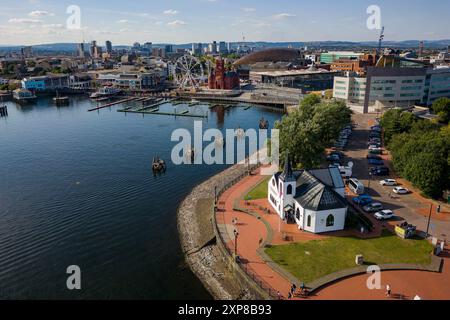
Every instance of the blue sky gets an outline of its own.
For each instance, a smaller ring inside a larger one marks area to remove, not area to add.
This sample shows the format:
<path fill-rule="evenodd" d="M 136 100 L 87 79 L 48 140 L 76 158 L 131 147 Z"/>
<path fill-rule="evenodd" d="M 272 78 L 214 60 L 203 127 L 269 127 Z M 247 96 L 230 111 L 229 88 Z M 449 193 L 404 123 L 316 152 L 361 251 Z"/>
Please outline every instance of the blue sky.
<path fill-rule="evenodd" d="M 379 30 L 369 30 L 366 26 L 368 15 L 366 11 L 369 5 L 378 5 L 381 9 L 382 24 L 386 26 L 386 40 L 433 40 L 450 38 L 450 1 L 446 0 L 341 0 L 337 1 L 327 0 L 316 1 L 292 0 L 136 0 L 132 1 L 120 0 L 101 1 L 97 0 L 0 0 L 0 44 L 31 44 L 61 42 L 80 42 L 83 38 L 87 41 L 95 39 L 101 42 L 110 39 L 115 44 L 130 44 L 136 41 L 165 42 L 178 43 L 220 41 L 241 41 L 244 35 L 247 41 L 311 41 L 344 40 L 353 41 L 378 40 Z M 66 21 L 69 16 L 66 12 L 67 7 L 74 4 L 81 8 L 81 30 L 67 30 Z"/>

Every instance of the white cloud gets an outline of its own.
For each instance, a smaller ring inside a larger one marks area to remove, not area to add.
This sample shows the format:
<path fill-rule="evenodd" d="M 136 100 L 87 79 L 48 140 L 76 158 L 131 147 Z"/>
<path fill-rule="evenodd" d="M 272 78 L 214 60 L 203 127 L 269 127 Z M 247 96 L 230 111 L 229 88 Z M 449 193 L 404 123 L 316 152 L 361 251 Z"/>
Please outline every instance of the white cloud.
<path fill-rule="evenodd" d="M 168 26 L 177 26 L 186 25 L 186 23 L 184 21 L 180 20 L 177 20 L 167 23 Z"/>
<path fill-rule="evenodd" d="M 280 19 L 289 18 L 296 17 L 296 15 L 294 14 L 285 13 L 282 13 L 274 15 L 275 20 L 276 19 Z"/>
<path fill-rule="evenodd" d="M 122 19 L 115 22 L 122 24 L 128 23 L 128 20 L 124 19 Z"/>
<path fill-rule="evenodd" d="M 42 20 L 36 19 L 31 19 L 17 18 L 16 18 L 9 19 L 8 23 L 23 24 L 39 24 L 43 22 Z"/>
<path fill-rule="evenodd" d="M 170 10 L 165 10 L 163 13 L 166 15 L 177 15 L 178 13 L 178 11 L 173 9 L 168 9 Z"/>
<path fill-rule="evenodd" d="M 50 16 L 54 16 L 54 14 L 47 11 L 33 11 L 28 14 L 28 15 L 32 17 L 39 17 Z"/>
<path fill-rule="evenodd" d="M 264 22 L 260 22 L 253 25 L 256 27 L 261 28 L 269 28 L 273 26 L 269 23 Z"/>
<path fill-rule="evenodd" d="M 64 25 L 62 24 L 46 24 L 42 26 L 46 28 L 59 29 L 63 29 L 64 27 Z"/>
<path fill-rule="evenodd" d="M 254 12 L 257 10 L 254 8 L 250 8 L 249 7 L 241 9 L 245 12 Z"/>

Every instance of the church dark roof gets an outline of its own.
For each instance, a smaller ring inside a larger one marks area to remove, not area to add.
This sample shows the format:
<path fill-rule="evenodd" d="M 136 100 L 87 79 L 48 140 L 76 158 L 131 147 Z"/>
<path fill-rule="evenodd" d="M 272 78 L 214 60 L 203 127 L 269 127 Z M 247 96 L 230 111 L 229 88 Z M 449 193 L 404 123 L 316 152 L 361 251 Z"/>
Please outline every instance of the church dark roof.
<path fill-rule="evenodd" d="M 333 188 L 333 187 L 323 182 L 309 171 L 303 171 L 297 179 L 297 185 L 295 199 L 303 208 L 315 211 L 322 211 L 335 209 L 346 208 L 347 206 L 345 199 L 340 196 Z"/>

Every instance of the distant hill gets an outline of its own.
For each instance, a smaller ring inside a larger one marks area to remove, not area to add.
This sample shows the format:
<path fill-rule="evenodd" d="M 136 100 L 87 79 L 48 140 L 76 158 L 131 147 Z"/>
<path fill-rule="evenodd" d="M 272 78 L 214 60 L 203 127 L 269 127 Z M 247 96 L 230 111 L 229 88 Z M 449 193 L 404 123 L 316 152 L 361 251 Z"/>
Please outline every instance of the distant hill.
<path fill-rule="evenodd" d="M 356 42 L 346 41 L 314 41 L 312 42 L 246 42 L 245 45 L 254 47 L 265 48 L 275 48 L 292 46 L 293 47 L 302 47 L 330 49 L 337 48 L 344 49 L 371 48 L 371 47 L 375 48 L 379 45 L 377 41 Z M 77 47 L 77 43 L 54 43 L 50 44 L 33 45 L 34 52 L 75 52 Z M 420 40 L 407 40 L 403 41 L 383 41 L 383 47 L 390 47 L 402 49 L 414 48 L 418 48 Z M 432 49 L 442 49 L 450 46 L 450 39 L 448 40 L 428 40 L 424 41 L 425 48 Z M 5 46 L 0 45 L 0 51 L 6 52 L 11 51 L 19 51 L 23 46 Z M 192 43 L 185 44 L 173 44 L 174 49 L 188 49 L 192 48 Z M 130 46 L 123 45 L 113 46 L 117 49 L 123 49 L 130 48 Z M 162 43 L 156 44 L 155 42 L 154 47 L 163 47 L 169 44 Z M 231 44 L 235 47 L 242 42 L 232 42 Z M 86 44 L 86 49 L 88 48 L 88 44 Z"/>

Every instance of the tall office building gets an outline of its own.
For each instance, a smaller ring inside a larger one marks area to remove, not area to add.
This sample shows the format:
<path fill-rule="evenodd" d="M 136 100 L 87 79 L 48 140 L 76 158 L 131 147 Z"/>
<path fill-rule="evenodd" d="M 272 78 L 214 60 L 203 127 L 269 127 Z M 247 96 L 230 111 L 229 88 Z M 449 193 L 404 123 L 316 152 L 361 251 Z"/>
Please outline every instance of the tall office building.
<path fill-rule="evenodd" d="M 219 52 L 220 54 L 224 54 L 228 53 L 227 45 L 226 42 L 221 41 L 219 44 Z"/>
<path fill-rule="evenodd" d="M 97 43 L 95 40 L 91 42 L 90 50 L 90 54 L 92 58 L 99 58 L 100 55 L 99 48 L 97 45 Z"/>
<path fill-rule="evenodd" d="M 29 58 L 33 56 L 33 54 L 32 47 L 30 46 L 26 46 L 21 49 L 21 53 L 23 58 Z"/>
<path fill-rule="evenodd" d="M 143 48 L 146 50 L 151 51 L 153 47 L 152 42 L 146 42 L 145 44 L 144 42 Z"/>
<path fill-rule="evenodd" d="M 106 52 L 108 53 L 112 53 L 112 42 L 110 41 L 106 41 Z"/>
<path fill-rule="evenodd" d="M 83 43 L 79 43 L 77 46 L 77 57 L 81 58 L 85 58 L 85 44 Z"/>
<path fill-rule="evenodd" d="M 173 47 L 173 45 L 166 45 L 165 48 L 165 52 L 169 54 L 174 52 Z"/>
<path fill-rule="evenodd" d="M 141 44 L 139 42 L 135 42 L 133 45 L 133 48 L 132 49 L 136 51 L 142 50 L 141 49 Z"/>
<path fill-rule="evenodd" d="M 203 44 L 201 43 L 193 43 L 192 46 L 192 54 L 195 55 L 203 55 Z"/>
<path fill-rule="evenodd" d="M 217 54 L 218 52 L 217 43 L 216 41 L 212 41 L 214 42 L 210 44 L 209 47 L 209 53 L 213 54 Z"/>

